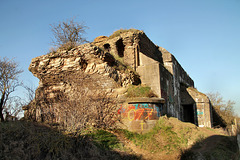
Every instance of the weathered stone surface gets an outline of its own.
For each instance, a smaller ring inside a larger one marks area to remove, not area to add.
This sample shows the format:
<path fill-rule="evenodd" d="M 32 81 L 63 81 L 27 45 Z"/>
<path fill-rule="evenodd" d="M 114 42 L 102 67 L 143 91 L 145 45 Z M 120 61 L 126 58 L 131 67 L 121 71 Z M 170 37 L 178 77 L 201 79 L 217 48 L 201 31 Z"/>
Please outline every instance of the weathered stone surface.
<path fill-rule="evenodd" d="M 79 86 L 92 93 L 106 92 L 113 97 L 124 99 L 125 89 L 120 89 L 126 87 L 130 84 L 136 85 L 141 83 L 150 87 L 159 98 L 163 98 L 165 103 L 161 107 L 161 114 L 166 114 L 170 116 L 176 117 L 181 120 L 191 122 L 201 126 L 212 127 L 211 110 L 211 106 L 207 96 L 199 93 L 196 89 L 192 90 L 188 88 L 194 88 L 194 82 L 191 78 L 181 66 L 173 55 L 163 48 L 155 45 L 142 31 L 130 30 L 126 32 L 122 32 L 118 35 L 109 37 L 103 36 L 97 37 L 94 42 L 81 45 L 68 51 L 60 51 L 32 59 L 29 69 L 40 81 L 39 86 L 36 92 L 36 97 L 34 101 L 38 105 L 44 104 L 47 100 L 56 98 L 61 93 L 69 96 L 77 94 Z M 37 109 L 39 110 L 34 111 L 34 117 L 41 117 L 46 111 Z M 201 112 L 200 107 L 204 108 L 205 120 L 196 114 Z M 25 113 L 29 116 L 33 109 L 29 108 Z"/>
<path fill-rule="evenodd" d="M 67 95 L 69 98 L 72 95 L 80 94 L 77 88 L 81 87 L 87 90 L 88 94 L 93 93 L 97 94 L 98 93 L 104 92 L 117 98 L 119 95 L 118 93 L 114 93 L 114 89 L 128 86 L 129 84 L 140 83 L 139 76 L 131 70 L 124 66 L 121 71 L 119 68 L 113 67 L 118 63 L 109 53 L 102 50 L 98 47 L 89 43 L 77 47 L 69 51 L 63 51 L 42 56 L 34 58 L 30 64 L 29 69 L 39 80 L 39 86 L 36 91 L 36 95 L 34 101 L 28 106 L 30 107 L 25 107 L 26 111 L 25 112 L 26 117 L 33 117 L 37 120 L 42 121 L 47 108 L 41 106 L 49 106 L 48 104 L 51 100 L 51 105 L 53 105 L 52 101 L 54 101 L 60 95 Z M 55 118 L 57 114 L 59 113 L 55 113 Z"/>
<path fill-rule="evenodd" d="M 212 107 L 209 98 L 204 94 L 198 91 L 195 88 L 189 87 L 188 86 L 187 91 L 192 98 L 193 98 L 195 102 L 196 112 L 198 122 L 198 126 L 201 127 L 210 127 L 211 129 L 212 125 L 211 122 L 213 121 L 212 116 Z"/>
<path fill-rule="evenodd" d="M 94 41 L 94 42 L 98 42 L 106 40 L 108 37 L 106 36 L 99 36 L 95 38 Z"/>
<path fill-rule="evenodd" d="M 119 36 L 99 42 L 94 43 L 98 46 L 106 49 L 106 50 L 123 58 L 125 62 L 133 68 L 140 76 L 142 84 L 145 84 L 151 87 L 152 90 L 161 98 L 165 98 L 165 103 L 163 107 L 163 112 L 169 115 L 177 118 L 183 121 L 190 121 L 193 123 L 201 125 L 202 119 L 198 119 L 196 106 L 198 106 L 200 99 L 204 99 L 206 108 L 208 108 L 208 115 L 211 115 L 211 107 L 208 98 L 202 93 L 197 100 L 194 95 L 190 95 L 186 89 L 181 92 L 181 88 L 186 87 L 194 87 L 194 82 L 178 62 L 174 56 L 165 49 L 161 47 L 157 46 L 148 39 L 144 32 L 140 31 L 136 32 L 137 31 L 131 32 L 131 31 L 122 34 Z M 212 123 L 212 119 L 206 117 L 207 124 L 204 121 L 204 126 L 211 127 Z M 187 97 L 188 101 L 182 102 L 185 94 L 189 95 Z M 186 106 L 191 107 L 194 113 L 190 109 Z M 119 47 L 123 49 L 123 51 L 119 50 Z M 190 116 L 185 115 L 190 113 Z"/>

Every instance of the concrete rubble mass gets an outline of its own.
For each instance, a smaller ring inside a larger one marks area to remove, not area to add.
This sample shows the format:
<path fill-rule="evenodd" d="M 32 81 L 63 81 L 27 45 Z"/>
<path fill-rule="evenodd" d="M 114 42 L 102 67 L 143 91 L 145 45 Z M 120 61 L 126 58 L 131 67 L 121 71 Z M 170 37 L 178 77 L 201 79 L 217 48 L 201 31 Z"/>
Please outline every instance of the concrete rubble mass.
<path fill-rule="evenodd" d="M 166 114 L 173 117 L 177 117 L 180 120 L 193 123 L 200 127 L 212 127 L 212 106 L 207 96 L 194 88 L 194 82 L 184 69 L 181 66 L 175 57 L 165 49 L 156 45 L 148 38 L 144 32 L 132 29 L 111 37 L 101 36 L 97 37 L 93 42 L 84 44 L 76 47 L 70 50 L 58 50 L 57 52 L 33 58 L 29 68 L 33 75 L 39 79 L 39 85 L 37 89 L 35 99 L 29 105 L 24 107 L 25 113 L 25 117 L 39 121 L 49 121 L 57 123 L 61 121 L 58 117 L 60 109 L 54 108 L 55 101 L 54 100 L 60 95 L 65 95 L 70 98 L 74 95 L 78 94 L 78 87 L 86 89 L 88 94 L 93 93 L 105 92 L 111 97 L 117 99 L 128 99 L 123 96 L 129 85 L 145 85 L 150 87 L 155 94 L 160 100 L 155 104 L 150 99 L 135 103 L 132 101 L 128 103 L 127 100 L 120 104 L 125 104 L 125 108 L 124 112 L 126 112 L 129 106 L 138 105 L 143 107 L 146 111 L 145 118 L 140 116 L 138 120 L 134 114 L 132 119 L 132 113 L 118 113 L 125 114 L 128 128 L 134 127 L 130 124 L 138 125 L 135 121 L 139 121 L 139 129 L 143 129 L 143 120 L 156 120 L 161 116 Z M 155 118 L 150 119 L 154 115 L 146 110 L 147 106 L 142 104 L 149 104 L 156 113 Z M 45 115 L 49 112 L 48 102 L 51 102 L 53 117 Z M 138 114 L 137 109 L 133 113 Z"/>

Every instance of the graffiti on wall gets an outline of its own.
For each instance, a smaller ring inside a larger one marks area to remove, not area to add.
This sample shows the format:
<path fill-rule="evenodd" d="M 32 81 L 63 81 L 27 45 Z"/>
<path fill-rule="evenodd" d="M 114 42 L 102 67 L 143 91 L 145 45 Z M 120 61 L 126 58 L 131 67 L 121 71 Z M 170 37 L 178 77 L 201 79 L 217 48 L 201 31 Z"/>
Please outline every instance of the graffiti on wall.
<path fill-rule="evenodd" d="M 197 110 L 197 115 L 203 115 L 203 111 Z"/>
<path fill-rule="evenodd" d="M 128 106 L 124 107 L 123 108 L 122 104 L 118 110 L 118 114 L 120 114 L 123 119 L 128 119 L 129 121 L 138 120 L 155 120 L 159 119 L 160 115 L 160 108 L 159 106 L 155 104 L 139 103 L 137 104 L 128 104 Z"/>
<path fill-rule="evenodd" d="M 201 123 L 201 120 L 204 119 L 204 110 L 202 109 L 197 109 L 197 116 L 199 121 L 200 119 L 199 123 Z"/>

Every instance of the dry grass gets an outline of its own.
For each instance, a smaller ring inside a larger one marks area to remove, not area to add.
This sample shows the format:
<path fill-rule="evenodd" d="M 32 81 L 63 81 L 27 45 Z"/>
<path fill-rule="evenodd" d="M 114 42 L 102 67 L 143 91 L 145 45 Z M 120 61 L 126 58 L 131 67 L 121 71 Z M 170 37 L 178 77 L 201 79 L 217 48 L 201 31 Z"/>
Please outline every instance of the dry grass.
<path fill-rule="evenodd" d="M 29 159 L 171 159 L 197 159 L 200 155 L 202 159 L 217 159 L 221 160 L 228 159 L 234 159 L 238 149 L 236 142 L 236 138 L 222 135 L 219 134 L 217 130 L 205 128 L 199 128 L 189 123 L 185 123 L 173 118 L 161 117 L 153 130 L 145 134 L 139 134 L 127 131 L 127 130 L 108 131 L 100 129 L 88 128 L 77 133 L 66 134 L 66 132 L 55 129 L 45 124 L 21 121 L 13 122 L 0 123 L 0 159 L 20 159 L 23 157 L 28 160 Z M 115 135 L 120 132 L 125 138 L 120 138 Z M 126 142 L 122 143 L 122 139 Z M 193 143 L 189 144 L 190 140 Z M 129 147 L 134 145 L 136 147 Z M 129 139 L 126 141 L 124 139 Z"/>
<path fill-rule="evenodd" d="M 122 146 L 118 140 L 114 135 L 109 132 L 101 130 L 89 130 L 84 133 L 86 134 L 77 134 L 79 135 L 68 134 L 52 128 L 45 124 L 36 123 L 28 122 L 12 122 L 0 123 L 0 159 L 22 159 L 29 160 L 33 159 L 40 160 L 44 159 L 48 160 L 61 159 L 123 159 L 140 159 L 136 156 L 131 154 L 121 152 Z"/>
<path fill-rule="evenodd" d="M 139 85 L 138 86 L 130 85 L 127 91 L 127 97 L 131 98 L 136 97 L 157 97 L 151 89 L 151 88 L 147 86 L 143 86 Z"/>
<path fill-rule="evenodd" d="M 202 156 L 201 159 L 213 159 L 213 157 L 220 160 L 230 159 L 234 159 L 235 156 L 237 156 L 237 144 L 233 137 L 223 135 L 217 130 L 205 128 L 199 128 L 193 124 L 189 123 L 185 123 L 178 120 L 174 118 L 161 117 L 156 125 L 153 130 L 145 134 L 141 134 L 130 132 L 126 130 L 122 130 L 122 132 L 125 136 L 128 139 L 138 147 L 150 153 L 152 158 L 149 159 L 154 159 L 154 157 L 167 157 L 167 159 L 188 159 L 197 159 L 199 152 Z M 148 159 L 149 156 L 147 154 L 142 157 Z"/>
<path fill-rule="evenodd" d="M 116 31 L 111 35 L 110 34 L 109 39 L 111 39 L 119 36 L 123 33 L 130 32 L 134 32 L 135 33 L 139 32 L 139 30 L 131 28 L 132 29 L 120 29 Z"/>

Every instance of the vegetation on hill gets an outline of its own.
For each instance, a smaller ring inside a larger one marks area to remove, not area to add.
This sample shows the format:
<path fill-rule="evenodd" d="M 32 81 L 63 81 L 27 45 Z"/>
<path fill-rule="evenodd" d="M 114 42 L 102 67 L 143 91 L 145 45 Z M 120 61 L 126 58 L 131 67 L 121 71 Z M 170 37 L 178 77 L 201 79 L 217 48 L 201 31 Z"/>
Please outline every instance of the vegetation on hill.
<path fill-rule="evenodd" d="M 135 33 L 139 32 L 139 30 L 131 28 L 132 29 L 120 29 L 116 31 L 111 35 L 110 34 L 109 39 L 111 39 L 119 36 L 123 33 L 130 32 L 134 32 Z"/>
<path fill-rule="evenodd" d="M 157 97 L 151 89 L 151 88 L 147 86 L 145 86 L 137 85 L 139 86 L 131 85 L 128 87 L 127 94 L 126 96 L 129 98 L 138 97 Z"/>
<path fill-rule="evenodd" d="M 49 160 L 58 159 L 111 159 L 137 159 L 137 156 L 123 152 L 121 151 L 122 147 L 115 135 L 109 132 L 101 130 L 97 130 L 91 129 L 82 131 L 82 133 L 77 134 L 75 133 L 67 134 L 64 132 L 53 128 L 45 124 L 40 124 L 32 122 L 26 122 L 18 121 L 16 122 L 12 122 L 0 123 L 0 159 L 22 159 L 23 157 L 27 160 L 34 159 L 45 159 Z"/>
<path fill-rule="evenodd" d="M 214 126 L 218 126 L 217 125 L 225 128 L 229 130 L 232 130 L 232 125 L 235 125 L 236 122 L 238 120 L 240 119 L 234 112 L 234 106 L 235 102 L 230 100 L 226 101 L 224 101 L 222 95 L 221 97 L 220 93 L 208 93 L 208 97 L 210 98 L 211 103 L 213 106 L 213 119 L 217 119 L 213 122 L 215 123 Z M 235 120 L 236 118 L 236 121 Z"/>
<path fill-rule="evenodd" d="M 140 134 L 121 129 L 116 129 L 114 124 L 110 120 L 117 117 L 113 113 L 116 109 L 112 102 L 104 95 L 100 98 L 96 99 L 97 92 L 90 96 L 82 91 L 80 94 L 72 96 L 73 101 L 66 97 L 61 97 L 64 102 L 60 104 L 63 111 L 59 117 L 63 118 L 68 115 L 67 123 L 62 123 L 62 128 L 54 126 L 55 124 L 49 125 L 41 123 L 23 121 L 9 122 L 0 122 L 0 159 L 38 159 L 134 159 L 211 159 L 215 160 L 228 159 L 235 159 L 238 155 L 238 147 L 236 141 L 236 137 L 227 136 L 222 129 L 199 128 L 193 124 L 182 122 L 174 118 L 161 117 L 152 130 L 144 134 Z M 81 36 L 87 27 L 71 21 L 66 22 L 62 22 L 52 27 L 59 48 L 69 50 L 78 44 L 83 43 L 87 40 Z M 228 128 L 234 123 L 233 101 L 229 101 L 223 104 L 222 98 L 214 95 L 210 98 L 216 111 Z M 135 97 L 154 97 L 156 96 L 149 86 L 130 85 L 127 90 L 126 96 L 130 98 Z M 124 63 L 124 59 L 112 53 L 115 64 L 113 67 L 118 71 L 126 73 L 134 73 L 134 76 L 139 79 L 139 77 L 132 68 Z M 126 30 L 122 29 L 113 33 L 109 38 L 113 38 L 127 32 L 140 32 L 135 29 Z M 79 99 L 83 100 L 82 96 L 86 96 L 85 103 L 79 104 Z M 67 109 L 73 108 L 74 112 L 69 113 Z M 2 112 L 0 112 L 0 118 L 4 121 Z M 4 109 L 1 104 L 0 109 Z M 19 70 L 15 75 L 21 72 Z M 103 106 L 112 106 L 106 108 Z"/>
<path fill-rule="evenodd" d="M 67 20 L 53 24 L 50 25 L 53 36 L 53 38 L 52 43 L 57 47 L 60 49 L 65 50 L 69 50 L 75 47 L 80 44 L 87 42 L 86 38 L 84 37 L 83 36 L 83 35 L 88 27 L 83 24 L 84 23 L 80 24 L 79 22 L 75 22 L 73 18 L 68 20 Z"/>
<path fill-rule="evenodd" d="M 221 129 L 200 128 L 190 123 L 185 123 L 173 118 L 161 117 L 155 127 L 149 132 L 145 134 L 140 134 L 118 129 L 114 130 L 108 130 L 89 128 L 83 129 L 78 132 L 67 133 L 63 130 L 58 129 L 45 124 L 41 124 L 33 122 L 20 121 L 0 123 L 0 159 L 20 159 L 24 156 L 24 159 L 161 159 L 167 159 L 171 160 L 180 159 L 195 159 L 199 158 L 204 159 L 215 159 L 219 160 L 224 159 L 233 159 L 237 157 L 238 149 L 235 137 L 226 136 Z"/>
<path fill-rule="evenodd" d="M 147 151 L 146 155 L 145 153 L 146 159 L 179 159 L 194 160 L 199 158 L 204 159 L 224 160 L 227 159 L 235 159 L 237 155 L 238 151 L 238 147 L 236 141 L 236 137 L 226 136 L 223 130 L 218 129 L 204 128 L 200 128 L 190 123 L 185 123 L 178 120 L 174 118 L 161 117 L 155 127 L 149 132 L 145 134 L 132 133 L 126 130 L 122 130 L 123 135 L 138 147 L 143 152 Z"/>
<path fill-rule="evenodd" d="M 23 86 L 23 84 L 19 79 L 19 75 L 23 72 L 19 67 L 18 63 L 13 59 L 9 59 L 5 57 L 0 57 L 0 104 L 0 120 L 1 122 L 5 121 L 5 116 L 3 115 L 7 115 L 7 117 L 15 118 L 21 110 L 21 106 L 23 106 L 23 104 L 20 97 L 15 96 L 11 96 L 16 90 L 18 86 Z"/>

